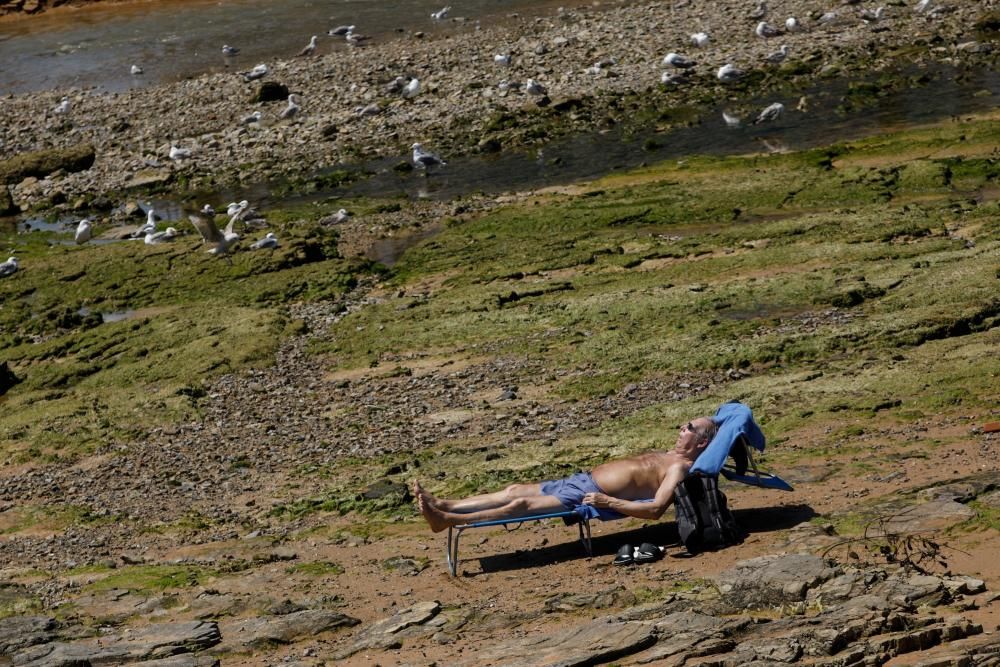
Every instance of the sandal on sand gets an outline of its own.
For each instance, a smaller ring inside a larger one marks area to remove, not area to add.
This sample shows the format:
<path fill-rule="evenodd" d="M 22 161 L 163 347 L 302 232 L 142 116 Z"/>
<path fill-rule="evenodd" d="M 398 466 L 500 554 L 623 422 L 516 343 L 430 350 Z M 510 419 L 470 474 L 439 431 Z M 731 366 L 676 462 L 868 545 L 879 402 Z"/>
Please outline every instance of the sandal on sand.
<path fill-rule="evenodd" d="M 649 543 L 643 543 L 638 548 L 634 557 L 634 562 L 641 563 L 653 562 L 659 560 L 663 555 L 664 549 Z"/>
<path fill-rule="evenodd" d="M 620 566 L 631 565 L 635 562 L 633 554 L 633 545 L 625 544 L 618 550 L 615 558 L 613 561 L 613 565 Z"/>

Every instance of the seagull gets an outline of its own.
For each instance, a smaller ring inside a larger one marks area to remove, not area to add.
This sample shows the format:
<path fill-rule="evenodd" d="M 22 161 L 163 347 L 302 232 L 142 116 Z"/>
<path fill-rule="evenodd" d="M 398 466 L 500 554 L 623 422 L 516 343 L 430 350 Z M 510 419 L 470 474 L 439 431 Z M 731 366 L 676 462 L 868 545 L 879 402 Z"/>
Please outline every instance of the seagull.
<path fill-rule="evenodd" d="M 342 25 L 329 30 L 327 34 L 331 36 L 344 36 L 348 33 L 354 30 L 355 26 L 353 25 Z"/>
<path fill-rule="evenodd" d="M 880 6 L 873 11 L 869 9 L 862 9 L 860 13 L 860 19 L 867 24 L 876 23 L 882 19 L 885 10 L 884 6 Z"/>
<path fill-rule="evenodd" d="M 278 247 L 278 240 L 273 232 L 268 232 L 266 236 L 255 242 L 249 248 L 255 250 L 262 249 L 273 249 Z"/>
<path fill-rule="evenodd" d="M 208 252 L 215 255 L 223 255 L 229 252 L 231 246 L 239 240 L 239 235 L 233 231 L 233 223 L 232 219 L 227 225 L 224 231 L 220 232 L 216 226 L 214 220 L 208 219 L 196 214 L 190 214 L 189 219 L 201 235 L 205 243 L 215 244 Z"/>
<path fill-rule="evenodd" d="M 239 49 L 225 44 L 221 49 L 224 56 L 234 56 L 239 53 Z"/>
<path fill-rule="evenodd" d="M 156 231 L 156 221 L 154 209 L 150 208 L 147 212 L 147 222 L 130 234 L 130 238 L 139 238 Z"/>
<path fill-rule="evenodd" d="M 766 61 L 777 64 L 783 62 L 786 58 L 789 52 L 789 47 L 783 43 L 778 51 L 768 54 L 765 58 Z"/>
<path fill-rule="evenodd" d="M 351 215 L 345 208 L 340 208 L 334 215 L 330 217 L 329 222 L 333 224 L 337 224 L 345 222 L 350 219 Z"/>
<path fill-rule="evenodd" d="M 785 22 L 785 27 L 787 32 L 792 33 L 799 32 L 803 30 L 802 24 L 794 17 L 788 17 Z"/>
<path fill-rule="evenodd" d="M 413 151 L 412 160 L 415 167 L 422 169 L 429 173 L 431 169 L 448 164 L 442 160 L 436 155 L 424 150 L 420 143 L 414 143 L 411 147 Z"/>
<path fill-rule="evenodd" d="M 708 45 L 711 40 L 708 34 L 704 32 L 698 32 L 690 35 L 690 40 L 693 45 L 699 48 L 704 48 Z"/>
<path fill-rule="evenodd" d="M 768 8 L 766 0 L 761 0 L 753 11 L 749 15 L 749 19 L 756 20 L 763 19 L 766 15 L 768 11 Z"/>
<path fill-rule="evenodd" d="M 289 94 L 288 99 L 288 106 L 279 114 L 279 118 L 284 119 L 289 119 L 295 116 L 299 112 L 301 108 L 298 103 L 298 95 L 294 94 Z"/>
<path fill-rule="evenodd" d="M 742 121 L 739 117 L 731 115 L 723 110 L 722 115 L 724 121 L 729 128 L 738 128 L 742 125 Z"/>
<path fill-rule="evenodd" d="M 530 78 L 526 82 L 525 88 L 527 93 L 534 96 L 542 96 L 547 95 L 547 89 L 541 84 Z"/>
<path fill-rule="evenodd" d="M 780 30 L 764 21 L 758 23 L 754 33 L 759 37 L 766 39 L 778 36 L 782 34 Z"/>
<path fill-rule="evenodd" d="M 259 122 L 262 116 L 262 112 L 258 110 L 242 118 L 241 123 L 245 125 Z"/>
<path fill-rule="evenodd" d="M 922 13 L 928 10 L 931 4 L 931 0 L 920 0 L 914 7 L 914 12 L 918 13 Z"/>
<path fill-rule="evenodd" d="M 16 257 L 10 256 L 6 261 L 0 264 L 0 278 L 10 276 L 18 270 L 19 266 Z"/>
<path fill-rule="evenodd" d="M 435 12 L 431 13 L 431 18 L 435 20 L 442 20 L 446 18 L 451 8 L 450 6 L 446 6 L 441 9 Z"/>
<path fill-rule="evenodd" d="M 837 20 L 838 16 L 836 12 L 832 11 L 828 11 L 821 15 L 817 20 L 819 23 L 826 24 L 831 23 Z"/>
<path fill-rule="evenodd" d="M 214 219 L 216 212 L 213 207 L 209 204 L 205 204 L 201 210 L 201 214 L 207 217 Z"/>
<path fill-rule="evenodd" d="M 92 226 L 90 222 L 87 218 L 83 218 L 78 224 L 74 239 L 77 244 L 83 244 L 90 240 L 92 236 Z"/>
<path fill-rule="evenodd" d="M 494 63 L 500 66 L 510 66 L 512 62 L 512 58 L 510 54 L 498 54 L 494 55 L 493 59 Z"/>
<path fill-rule="evenodd" d="M 130 69 L 131 74 L 134 75 L 139 75 L 143 74 L 143 70 L 140 66 L 136 65 L 133 64 Z"/>
<path fill-rule="evenodd" d="M 686 82 L 686 79 L 683 73 L 677 74 L 670 71 L 665 71 L 661 74 L 660 81 L 661 83 L 666 85 L 673 86 Z"/>
<path fill-rule="evenodd" d="M 227 205 L 226 215 L 232 217 L 242 212 L 250 206 L 248 200 L 243 200 L 239 202 L 232 202 Z"/>
<path fill-rule="evenodd" d="M 369 37 L 365 35 L 353 32 L 354 30 L 346 32 L 345 39 L 349 44 L 357 46 L 366 41 L 369 40 Z"/>
<path fill-rule="evenodd" d="M 177 230 L 172 227 L 167 227 L 166 230 L 158 232 L 150 232 L 145 235 L 144 242 L 147 245 L 153 245 L 168 242 L 177 236 Z"/>
<path fill-rule="evenodd" d="M 776 102 L 763 109 L 754 122 L 756 124 L 772 121 L 778 119 L 783 114 L 785 106 L 780 102 Z"/>
<path fill-rule="evenodd" d="M 716 75 L 718 80 L 724 83 L 734 82 L 741 78 L 744 74 L 744 72 L 733 65 L 728 63 L 719 68 Z"/>
<path fill-rule="evenodd" d="M 191 157 L 191 151 L 192 150 L 178 147 L 172 144 L 169 153 L 169 157 L 173 160 L 177 161 Z"/>
<path fill-rule="evenodd" d="M 413 78 L 401 89 L 401 96 L 406 99 L 411 99 L 417 96 L 420 92 L 420 84 L 418 78 Z"/>
<path fill-rule="evenodd" d="M 262 63 L 257 65 L 248 72 L 243 73 L 243 77 L 247 82 L 259 79 L 265 76 L 268 72 L 268 66 Z"/>
<path fill-rule="evenodd" d="M 316 49 L 317 41 L 317 36 L 313 35 L 310 40 L 309 44 L 302 49 L 297 55 L 300 56 L 305 56 L 312 55 Z"/>
<path fill-rule="evenodd" d="M 696 62 L 676 53 L 672 52 L 665 56 L 662 62 L 663 66 L 671 66 L 683 69 L 687 69 L 695 66 Z"/>
<path fill-rule="evenodd" d="M 70 101 L 68 97 L 62 97 L 60 103 L 55 107 L 54 112 L 57 114 L 64 114 L 68 113 L 71 107 Z"/>
<path fill-rule="evenodd" d="M 378 103 L 373 103 L 366 106 L 359 106 L 355 108 L 356 115 L 363 117 L 378 115 L 381 112 L 381 108 Z"/>

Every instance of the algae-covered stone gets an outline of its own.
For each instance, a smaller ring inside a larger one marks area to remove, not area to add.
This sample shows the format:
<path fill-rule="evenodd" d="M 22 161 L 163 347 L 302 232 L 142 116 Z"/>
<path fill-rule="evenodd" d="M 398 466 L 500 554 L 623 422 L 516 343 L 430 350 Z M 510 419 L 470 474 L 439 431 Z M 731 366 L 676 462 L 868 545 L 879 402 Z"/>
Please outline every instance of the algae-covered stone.
<path fill-rule="evenodd" d="M 76 172 L 88 169 L 94 164 L 96 154 L 94 146 L 88 142 L 69 147 L 49 149 L 21 154 L 7 160 L 0 162 L 0 183 L 11 184 L 17 183 L 28 177 L 44 177 L 60 169 L 69 172 Z"/>
<path fill-rule="evenodd" d="M 0 216 L 16 215 L 20 210 L 14 202 L 7 187 L 4 184 L 0 189 Z"/>

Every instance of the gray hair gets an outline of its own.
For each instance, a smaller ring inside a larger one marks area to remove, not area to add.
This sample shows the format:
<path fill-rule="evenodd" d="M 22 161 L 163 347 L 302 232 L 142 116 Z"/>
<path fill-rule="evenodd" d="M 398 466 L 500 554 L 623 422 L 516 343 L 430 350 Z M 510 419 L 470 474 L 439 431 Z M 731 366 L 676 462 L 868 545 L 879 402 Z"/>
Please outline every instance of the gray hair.
<path fill-rule="evenodd" d="M 713 440 L 719 429 L 719 424 L 712 417 L 705 417 L 709 423 L 700 433 L 700 434 L 705 441 L 705 447 Z"/>

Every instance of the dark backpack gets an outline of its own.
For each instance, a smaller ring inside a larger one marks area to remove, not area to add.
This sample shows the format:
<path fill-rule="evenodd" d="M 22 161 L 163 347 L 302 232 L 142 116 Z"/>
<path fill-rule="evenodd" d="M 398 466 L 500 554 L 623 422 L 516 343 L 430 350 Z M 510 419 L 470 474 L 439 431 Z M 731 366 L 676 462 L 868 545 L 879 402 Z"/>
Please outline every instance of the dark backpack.
<path fill-rule="evenodd" d="M 690 475 L 675 489 L 674 500 L 677 525 L 680 539 L 690 554 L 694 555 L 703 551 L 714 550 L 742 542 L 745 535 L 727 505 L 727 499 L 723 492 L 719 490 L 717 477 Z"/>

